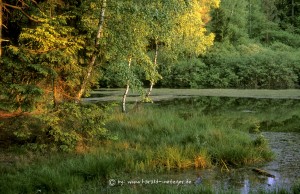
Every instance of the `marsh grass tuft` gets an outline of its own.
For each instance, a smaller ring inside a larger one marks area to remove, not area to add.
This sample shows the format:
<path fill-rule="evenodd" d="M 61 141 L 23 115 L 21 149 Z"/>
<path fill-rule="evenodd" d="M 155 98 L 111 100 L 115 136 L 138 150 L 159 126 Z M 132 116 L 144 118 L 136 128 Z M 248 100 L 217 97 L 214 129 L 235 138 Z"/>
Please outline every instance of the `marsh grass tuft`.
<path fill-rule="evenodd" d="M 143 171 L 148 168 L 151 169 L 155 168 L 167 170 L 176 169 L 199 168 L 206 168 L 212 165 L 219 164 L 223 161 L 230 165 L 243 165 L 266 161 L 271 159 L 272 155 L 263 139 L 258 139 L 252 140 L 247 130 L 242 130 L 236 127 L 234 122 L 229 122 L 227 117 L 220 115 L 206 115 L 196 110 L 190 110 L 189 114 L 172 107 L 165 109 L 157 107 L 147 107 L 139 111 L 123 116 L 121 121 L 119 116 L 117 120 L 111 120 L 106 126 L 109 130 L 117 133 L 121 142 L 126 142 L 126 151 L 131 147 L 131 151 L 139 153 L 142 150 L 148 150 L 139 154 L 139 161 L 143 161 L 137 165 L 142 167 Z"/>

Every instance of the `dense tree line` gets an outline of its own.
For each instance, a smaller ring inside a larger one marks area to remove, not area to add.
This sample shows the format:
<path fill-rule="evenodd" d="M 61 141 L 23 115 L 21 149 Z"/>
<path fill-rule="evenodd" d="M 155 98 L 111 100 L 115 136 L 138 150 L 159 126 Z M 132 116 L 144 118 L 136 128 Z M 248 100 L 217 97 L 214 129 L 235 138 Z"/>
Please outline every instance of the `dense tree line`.
<path fill-rule="evenodd" d="M 1 109 L 11 111 L 28 111 L 38 108 L 44 109 L 51 101 L 54 106 L 63 101 L 79 101 L 82 96 L 94 86 L 109 87 L 126 87 L 124 103 L 129 87 L 140 89 L 141 93 L 147 97 L 150 93 L 154 84 L 160 87 L 227 88 L 293 88 L 299 86 L 299 75 L 300 17 L 299 10 L 300 3 L 296 0 L 228 0 L 220 1 L 197 0 L 183 1 L 167 0 L 163 1 L 123 0 L 119 1 L 101 0 L 74 1 L 60 0 L 37 1 L 33 0 L 4 0 L 0 2 L 1 76 Z M 141 90 L 144 86 L 151 88 L 146 92 Z"/>
<path fill-rule="evenodd" d="M 83 94 L 99 83 L 105 83 L 105 79 L 112 81 L 119 87 L 133 87 L 138 88 L 142 86 L 144 82 L 148 81 L 151 87 L 162 77 L 159 71 L 160 64 L 158 60 L 159 56 L 166 56 L 169 62 L 174 62 L 182 56 L 198 56 L 206 51 L 213 44 L 214 34 L 206 30 L 206 25 L 210 19 L 210 11 L 220 5 L 218 0 L 213 1 L 203 0 L 182 1 L 168 0 L 164 1 L 158 0 L 153 1 L 129 0 L 116 1 L 102 0 L 73 1 L 61 0 L 36 1 L 32 0 L 12 0 L 10 1 L 1 1 L 1 52 L 1 101 L 0 106 L 2 110 L 13 111 L 30 111 L 37 108 L 44 109 L 51 101 L 54 106 L 64 101 L 80 101 Z M 126 97 L 125 91 L 124 102 Z"/>
<path fill-rule="evenodd" d="M 300 53 L 299 49 L 300 43 L 300 32 L 299 34 L 300 16 L 299 11 L 300 1 L 270 0 L 225 0 L 220 2 L 220 7 L 211 10 L 210 15 L 211 19 L 207 25 L 207 29 L 215 35 L 214 41 L 214 45 L 204 52 L 191 54 L 192 53 L 182 52 L 175 57 L 169 53 L 165 52 L 158 56 L 157 64 L 160 64 L 158 71 L 162 79 L 158 80 L 157 87 L 204 88 L 267 88 L 271 89 L 288 88 L 298 88 L 300 84 L 300 69 L 299 65 L 300 57 Z M 114 87 L 119 86 L 117 81 L 109 78 L 113 72 L 109 67 L 103 66 L 104 77 L 101 80 L 102 86 Z M 136 70 L 140 75 L 139 80 L 142 80 L 141 86 L 149 84 L 143 77 L 143 72 Z"/>
<path fill-rule="evenodd" d="M 213 46 L 203 55 L 192 58 L 182 57 L 173 64 L 167 63 L 167 67 L 163 67 L 160 72 L 163 78 L 158 84 L 163 87 L 183 87 L 206 88 L 267 88 L 271 89 L 286 88 L 298 88 L 300 84 L 300 49 L 300 31 L 300 1 L 270 0 L 225 0 L 221 2 L 220 7 L 212 11 L 212 19 L 208 26 L 209 30 L 215 34 L 215 41 Z"/>
<path fill-rule="evenodd" d="M 72 150 L 77 146 L 89 142 L 95 138 L 112 138 L 102 125 L 107 116 L 98 106 L 75 103 L 80 102 L 81 98 L 100 83 L 107 85 L 113 82 L 115 86 L 126 88 L 123 99 L 123 111 L 125 111 L 126 96 L 129 88 L 137 88 L 145 97 L 151 93 L 151 88 L 163 77 L 160 69 L 165 66 L 159 58 L 164 58 L 168 64 L 172 64 L 184 57 L 197 57 L 206 52 L 213 44 L 215 35 L 207 30 L 207 25 L 211 18 L 210 12 L 219 6 L 219 0 L 155 0 L 151 1 L 143 0 L 0 0 L 0 7 L 0 63 L 0 117 L 0 133 L 7 132 L 4 136 L 10 141 L 19 142 L 36 149 Z M 147 93 L 142 90 L 142 86 L 151 87 Z M 19 116 L 8 120 L 1 118 L 15 115 Z M 32 112 L 37 114 L 23 114 L 27 112 Z"/>

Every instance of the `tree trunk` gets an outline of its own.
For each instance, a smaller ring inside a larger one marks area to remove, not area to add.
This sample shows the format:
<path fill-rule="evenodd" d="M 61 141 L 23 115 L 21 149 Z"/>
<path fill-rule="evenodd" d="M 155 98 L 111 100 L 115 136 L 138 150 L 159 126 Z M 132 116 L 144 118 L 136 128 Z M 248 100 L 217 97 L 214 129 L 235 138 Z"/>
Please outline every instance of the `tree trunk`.
<path fill-rule="evenodd" d="M 3 13 L 3 7 L 2 0 L 0 0 L 0 59 L 2 56 L 2 29 L 3 21 L 2 19 L 3 15 L 2 17 Z"/>
<path fill-rule="evenodd" d="M 125 113 L 126 111 L 126 99 L 129 89 L 129 83 L 127 83 L 125 92 L 124 93 L 122 100 L 122 112 Z"/>
<path fill-rule="evenodd" d="M 53 75 L 52 81 L 52 85 L 53 99 L 53 107 L 56 108 L 58 103 L 57 100 L 57 92 L 56 85 L 57 87 L 56 80 L 56 79 Z"/>
<path fill-rule="evenodd" d="M 122 100 L 122 112 L 125 113 L 126 111 L 126 99 L 129 89 L 130 86 L 129 85 L 130 83 L 128 79 L 127 81 L 126 90 L 125 90 Z M 130 57 L 128 63 L 129 68 L 130 68 L 132 59 Z"/>
<path fill-rule="evenodd" d="M 155 43 L 155 50 L 154 63 L 154 67 L 155 69 L 157 64 L 158 50 L 158 44 L 156 40 Z M 147 99 L 150 95 L 152 91 L 154 84 L 154 80 L 151 80 L 150 82 L 150 86 L 148 92 L 146 93 L 146 97 Z"/>
<path fill-rule="evenodd" d="M 295 4 L 294 0 L 292 0 L 292 18 L 294 21 L 295 16 L 294 18 L 295 12 Z"/>
<path fill-rule="evenodd" d="M 150 86 L 146 94 L 146 97 L 147 99 L 150 95 L 152 91 L 154 84 L 155 83 L 151 81 Z"/>
<path fill-rule="evenodd" d="M 249 0 L 249 38 L 251 38 L 252 30 L 252 8 L 251 5 L 252 7 L 251 1 L 252 0 Z"/>
<path fill-rule="evenodd" d="M 77 95 L 76 100 L 79 102 L 86 89 L 87 83 L 89 82 L 89 78 L 91 77 L 92 72 L 97 56 L 96 58 L 96 54 L 94 54 L 91 59 L 88 65 L 87 73 L 86 74 L 81 85 L 81 87 Z"/>
<path fill-rule="evenodd" d="M 98 53 L 94 52 L 88 65 L 87 72 L 85 76 L 81 85 L 81 87 L 76 97 L 76 100 L 79 102 L 86 89 L 86 87 L 90 79 L 97 56 L 97 54 Z M 95 47 L 98 47 L 100 43 L 100 39 L 102 34 L 104 22 L 106 6 L 106 0 L 103 0 L 102 3 L 101 13 L 100 18 L 97 35 L 95 42 Z"/>

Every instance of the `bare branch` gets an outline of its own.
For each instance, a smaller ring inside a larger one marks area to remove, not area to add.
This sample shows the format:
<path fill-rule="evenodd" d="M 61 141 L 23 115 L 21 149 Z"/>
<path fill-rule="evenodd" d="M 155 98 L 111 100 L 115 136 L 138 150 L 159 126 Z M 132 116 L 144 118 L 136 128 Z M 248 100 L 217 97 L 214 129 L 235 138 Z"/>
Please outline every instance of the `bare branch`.
<path fill-rule="evenodd" d="M 29 19 L 33 21 L 39 23 L 37 22 L 42 22 L 38 20 L 34 18 L 33 18 L 25 12 L 24 11 L 21 7 L 12 5 L 5 3 L 3 3 L 4 8 L 5 7 L 8 7 L 18 10 Z"/>
<path fill-rule="evenodd" d="M 23 49 L 32 54 L 41 54 L 53 51 L 56 50 L 65 49 L 69 46 L 62 46 L 58 48 L 57 47 L 48 49 L 47 50 L 43 50 L 39 49 L 41 50 L 37 50 L 27 49 L 25 48 Z"/>

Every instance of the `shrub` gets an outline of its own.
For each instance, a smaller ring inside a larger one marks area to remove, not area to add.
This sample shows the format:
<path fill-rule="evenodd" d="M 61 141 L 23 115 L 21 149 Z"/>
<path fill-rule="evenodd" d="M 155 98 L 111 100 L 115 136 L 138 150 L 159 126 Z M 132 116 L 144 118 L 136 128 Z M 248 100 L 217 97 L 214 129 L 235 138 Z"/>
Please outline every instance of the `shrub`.
<path fill-rule="evenodd" d="M 108 118 L 108 115 L 104 109 L 94 104 L 84 104 L 64 103 L 59 105 L 56 109 L 46 113 L 38 115 L 29 115 L 16 118 L 12 125 L 13 133 L 18 143 L 28 146 L 33 149 L 39 149 L 41 150 L 48 149 L 64 151 L 70 151 L 79 146 L 85 146 L 101 139 L 113 138 L 105 127 L 104 129 L 105 122 Z"/>

